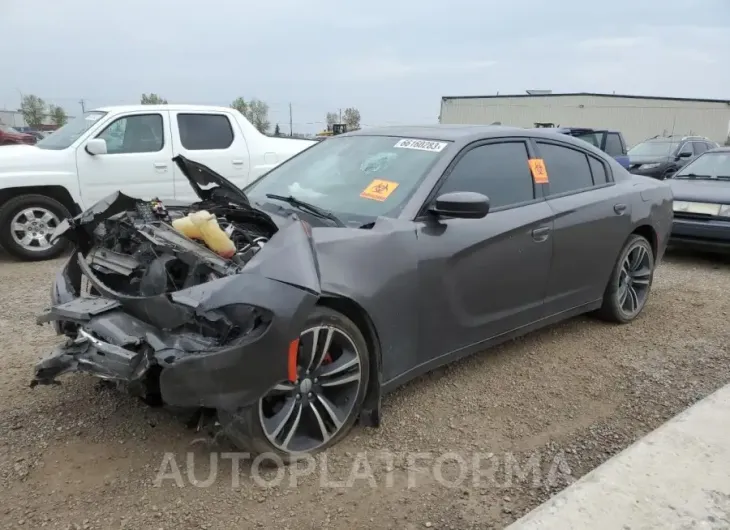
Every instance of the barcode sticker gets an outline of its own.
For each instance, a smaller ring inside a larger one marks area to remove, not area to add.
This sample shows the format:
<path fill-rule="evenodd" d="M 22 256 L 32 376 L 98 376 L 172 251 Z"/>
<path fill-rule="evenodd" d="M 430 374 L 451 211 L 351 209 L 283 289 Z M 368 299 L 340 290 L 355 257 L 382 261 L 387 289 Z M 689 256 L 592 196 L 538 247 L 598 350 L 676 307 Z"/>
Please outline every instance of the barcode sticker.
<path fill-rule="evenodd" d="M 396 143 L 394 147 L 397 148 L 411 149 L 435 152 L 441 152 L 448 144 L 447 142 L 443 142 L 415 139 L 402 139 Z"/>

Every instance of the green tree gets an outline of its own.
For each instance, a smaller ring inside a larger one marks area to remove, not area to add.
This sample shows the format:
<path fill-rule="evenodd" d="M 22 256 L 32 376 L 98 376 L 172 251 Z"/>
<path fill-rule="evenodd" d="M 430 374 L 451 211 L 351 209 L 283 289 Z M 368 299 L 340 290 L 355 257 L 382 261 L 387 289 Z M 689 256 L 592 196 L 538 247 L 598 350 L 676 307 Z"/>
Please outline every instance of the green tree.
<path fill-rule="evenodd" d="M 346 109 L 343 113 L 343 121 L 347 126 L 347 130 L 351 131 L 360 129 L 360 112 L 356 108 L 352 107 Z"/>
<path fill-rule="evenodd" d="M 46 103 L 40 97 L 33 95 L 27 95 L 22 97 L 21 105 L 21 109 L 20 109 L 24 119 L 28 126 L 36 128 L 43 124 L 44 119 L 46 115 Z"/>
<path fill-rule="evenodd" d="M 278 136 L 277 137 L 281 135 L 280 127 L 278 123 L 277 123 L 275 127 L 274 134 L 274 136 Z"/>
<path fill-rule="evenodd" d="M 262 101 L 257 99 L 251 99 L 248 103 L 248 115 L 246 116 L 249 120 L 259 132 L 266 133 L 270 127 L 270 122 L 268 119 L 269 105 Z"/>
<path fill-rule="evenodd" d="M 62 107 L 53 105 L 49 105 L 49 115 L 52 122 L 58 127 L 60 127 L 66 124 L 68 120 L 67 115 Z"/>
<path fill-rule="evenodd" d="M 148 94 L 142 94 L 140 102 L 142 104 L 155 105 L 168 104 L 168 101 L 160 96 L 154 93 Z"/>
<path fill-rule="evenodd" d="M 242 114 L 248 118 L 249 108 L 248 104 L 243 97 L 238 97 L 231 103 L 230 107 L 237 110 Z"/>

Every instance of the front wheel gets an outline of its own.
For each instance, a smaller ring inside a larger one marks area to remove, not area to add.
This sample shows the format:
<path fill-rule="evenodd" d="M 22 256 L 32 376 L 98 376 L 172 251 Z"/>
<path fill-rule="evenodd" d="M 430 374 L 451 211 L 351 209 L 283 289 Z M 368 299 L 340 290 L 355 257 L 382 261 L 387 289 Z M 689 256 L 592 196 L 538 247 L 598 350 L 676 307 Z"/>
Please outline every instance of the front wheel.
<path fill-rule="evenodd" d="M 240 449 L 257 454 L 270 454 L 284 463 L 289 463 L 298 455 L 317 453 L 336 443 L 348 433 L 356 421 L 367 390 L 370 369 L 367 343 L 358 327 L 345 315 L 325 307 L 316 307 L 308 319 L 300 335 L 297 365 L 299 379 L 294 383 L 282 381 L 256 403 L 237 412 L 217 411 L 223 431 Z"/>
<path fill-rule="evenodd" d="M 58 201 L 48 196 L 36 194 L 15 196 L 0 207 L 0 243 L 7 252 L 15 257 L 25 261 L 38 261 L 52 259 L 62 254 L 68 244 L 62 239 L 51 244 L 50 239 L 55 229 L 63 219 L 70 217 L 68 210 Z"/>
<path fill-rule="evenodd" d="M 643 309 L 648 299 L 653 279 L 655 262 L 652 248 L 647 239 L 640 235 L 634 234 L 629 237 L 620 254 L 605 291 L 602 306 L 598 311 L 598 316 L 606 320 L 619 323 L 626 323 L 635 319 Z"/>

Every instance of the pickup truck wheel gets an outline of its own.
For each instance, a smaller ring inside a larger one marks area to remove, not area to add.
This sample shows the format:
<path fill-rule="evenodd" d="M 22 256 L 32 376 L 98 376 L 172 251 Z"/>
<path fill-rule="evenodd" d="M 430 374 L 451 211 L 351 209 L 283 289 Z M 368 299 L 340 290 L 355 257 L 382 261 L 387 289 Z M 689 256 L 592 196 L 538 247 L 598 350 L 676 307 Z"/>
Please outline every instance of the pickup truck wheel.
<path fill-rule="evenodd" d="M 52 259 L 63 253 L 67 246 L 66 241 L 58 241 L 54 244 L 50 244 L 50 238 L 54 230 L 64 218 L 70 217 L 70 213 L 60 202 L 45 195 L 29 194 L 15 197 L 9 200 L 0 207 L 0 244 L 8 253 L 17 258 L 26 261 L 38 261 Z"/>

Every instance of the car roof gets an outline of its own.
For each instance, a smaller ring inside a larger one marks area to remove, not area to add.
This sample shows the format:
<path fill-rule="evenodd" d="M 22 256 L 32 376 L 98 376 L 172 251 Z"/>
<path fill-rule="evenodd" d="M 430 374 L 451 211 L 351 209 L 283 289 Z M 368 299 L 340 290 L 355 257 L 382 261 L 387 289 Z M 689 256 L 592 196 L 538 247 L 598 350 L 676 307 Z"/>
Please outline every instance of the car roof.
<path fill-rule="evenodd" d="M 704 152 L 707 153 L 715 153 L 717 152 L 730 153 L 730 146 L 721 146 L 719 147 L 713 148 L 706 151 Z"/>
<path fill-rule="evenodd" d="M 351 136 L 389 136 L 405 138 L 412 138 L 436 141 L 450 141 L 461 145 L 484 139 L 489 139 L 507 137 L 527 137 L 552 139 L 585 147 L 585 142 L 565 134 L 542 128 L 531 129 L 496 125 L 451 125 L 440 124 L 436 125 L 391 126 L 362 129 L 342 134 L 336 137 Z"/>
<path fill-rule="evenodd" d="M 616 133 L 621 134 L 619 130 L 599 128 L 587 127 L 575 127 L 565 126 L 561 127 L 539 128 L 529 128 L 529 130 L 538 130 L 551 131 L 563 133 L 569 131 L 604 131 L 610 133 Z"/>

